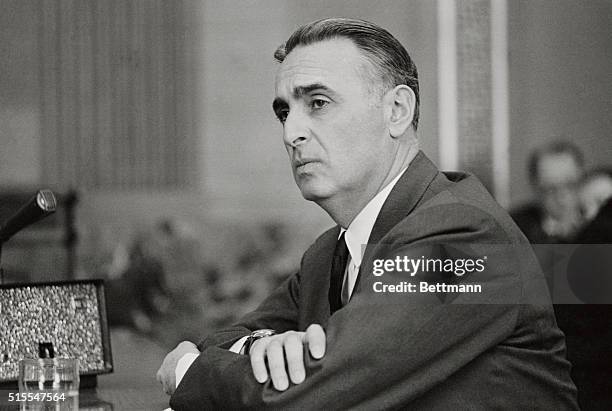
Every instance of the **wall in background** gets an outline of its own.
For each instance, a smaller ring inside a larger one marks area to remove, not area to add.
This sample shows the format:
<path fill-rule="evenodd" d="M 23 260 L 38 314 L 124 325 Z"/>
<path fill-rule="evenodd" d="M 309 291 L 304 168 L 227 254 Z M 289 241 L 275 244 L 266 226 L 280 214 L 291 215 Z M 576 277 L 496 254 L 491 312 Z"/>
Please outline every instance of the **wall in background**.
<path fill-rule="evenodd" d="M 0 4 L 0 72 L 0 185 L 9 186 L 38 184 L 40 177 L 40 113 L 38 87 L 38 56 L 36 52 L 38 40 L 34 16 L 36 15 L 36 5 L 33 1 L 3 0 Z"/>
<path fill-rule="evenodd" d="M 35 16 L 38 39 L 38 73 L 41 119 L 41 179 L 46 185 L 59 189 L 74 187 L 82 189 L 174 189 L 190 186 L 195 168 L 193 121 L 193 88 L 188 87 L 193 81 L 191 64 L 185 51 L 194 47 L 193 28 L 187 24 L 182 1 L 144 0 L 111 0 L 90 2 L 63 0 L 52 2 L 38 2 Z"/>
<path fill-rule="evenodd" d="M 508 2 L 509 12 L 510 120 L 511 198 L 515 204 L 528 198 L 530 194 L 526 172 L 526 159 L 533 148 L 555 138 L 564 138 L 575 143 L 584 150 L 588 165 L 612 164 L 612 38 L 610 28 L 612 24 L 612 2 L 605 0 L 578 1 L 570 0 L 548 0 L 542 1 L 512 0 Z"/>

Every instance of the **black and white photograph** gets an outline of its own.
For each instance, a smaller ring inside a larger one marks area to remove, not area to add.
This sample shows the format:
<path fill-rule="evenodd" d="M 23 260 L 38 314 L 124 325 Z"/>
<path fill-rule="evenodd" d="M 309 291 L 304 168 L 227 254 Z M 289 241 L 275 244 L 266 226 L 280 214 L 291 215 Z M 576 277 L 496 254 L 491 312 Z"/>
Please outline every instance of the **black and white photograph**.
<path fill-rule="evenodd" d="M 291 410 L 612 410 L 612 0 L 0 0 L 0 410 L 122 411 Z"/>

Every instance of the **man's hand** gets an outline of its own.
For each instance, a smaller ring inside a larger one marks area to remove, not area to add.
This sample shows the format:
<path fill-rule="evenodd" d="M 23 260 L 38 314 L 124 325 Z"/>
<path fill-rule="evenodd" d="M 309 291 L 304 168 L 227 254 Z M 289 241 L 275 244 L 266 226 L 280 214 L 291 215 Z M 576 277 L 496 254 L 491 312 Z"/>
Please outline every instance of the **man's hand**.
<path fill-rule="evenodd" d="M 290 380 L 295 384 L 301 384 L 305 378 L 305 370 L 303 354 L 303 347 L 306 343 L 313 358 L 320 359 L 325 355 L 326 337 L 323 328 L 317 324 L 311 324 L 305 332 L 289 331 L 285 333 L 259 339 L 252 346 L 249 352 L 252 369 L 256 380 L 260 383 L 266 382 L 268 378 L 268 370 L 266 366 L 266 358 L 269 369 L 269 373 L 275 388 L 280 391 L 286 390 L 289 386 L 287 372 L 288 368 Z"/>
<path fill-rule="evenodd" d="M 189 353 L 199 354 L 200 353 L 196 345 L 188 341 L 184 341 L 179 343 L 176 348 L 167 354 L 156 375 L 156 379 L 161 383 L 166 394 L 172 395 L 176 388 L 176 374 L 175 374 L 178 361 L 186 354 Z"/>

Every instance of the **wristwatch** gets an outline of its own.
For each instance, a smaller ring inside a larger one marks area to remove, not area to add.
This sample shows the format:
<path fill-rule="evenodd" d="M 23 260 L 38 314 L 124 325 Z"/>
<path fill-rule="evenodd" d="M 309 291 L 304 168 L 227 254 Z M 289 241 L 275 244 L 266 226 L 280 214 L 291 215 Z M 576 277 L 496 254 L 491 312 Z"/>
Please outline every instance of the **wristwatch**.
<path fill-rule="evenodd" d="M 271 336 L 276 334 L 275 330 L 269 329 L 259 329 L 261 330 L 256 330 L 251 333 L 247 338 L 241 350 L 241 353 L 248 355 L 252 346 L 254 342 L 262 338 Z"/>

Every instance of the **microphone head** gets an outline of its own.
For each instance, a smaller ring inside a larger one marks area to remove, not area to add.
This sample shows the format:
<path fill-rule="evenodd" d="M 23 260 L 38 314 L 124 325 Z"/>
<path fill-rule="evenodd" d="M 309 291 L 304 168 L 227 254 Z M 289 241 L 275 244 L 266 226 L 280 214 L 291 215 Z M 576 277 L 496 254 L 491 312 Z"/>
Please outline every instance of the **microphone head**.
<path fill-rule="evenodd" d="M 55 196 L 51 190 L 45 189 L 46 190 L 41 190 L 37 193 L 36 197 L 36 201 L 39 208 L 48 213 L 55 212 L 57 204 Z"/>

